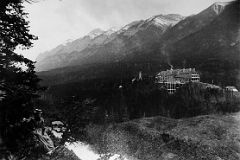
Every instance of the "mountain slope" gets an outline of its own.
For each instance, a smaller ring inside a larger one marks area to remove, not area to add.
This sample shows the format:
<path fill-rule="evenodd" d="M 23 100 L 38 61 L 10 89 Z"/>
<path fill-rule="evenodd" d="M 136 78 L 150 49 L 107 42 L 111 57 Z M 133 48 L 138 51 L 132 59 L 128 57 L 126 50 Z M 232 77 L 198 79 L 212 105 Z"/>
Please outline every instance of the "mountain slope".
<path fill-rule="evenodd" d="M 211 22 L 220 14 L 221 14 L 225 7 L 228 3 L 215 3 L 209 7 L 201 12 L 195 15 L 190 16 L 181 21 L 170 29 L 167 33 L 163 35 L 162 42 L 166 44 L 167 43 L 172 43 L 178 41 L 176 40 L 180 40 L 185 37 L 200 30 Z"/>
<path fill-rule="evenodd" d="M 142 20 L 133 22 L 125 26 L 117 31 L 113 29 L 103 32 L 105 31 L 96 30 L 90 33 L 86 36 L 65 45 L 61 45 L 51 51 L 42 54 L 37 58 L 37 62 L 36 66 L 37 70 L 48 70 L 62 67 L 94 63 L 103 63 L 121 60 L 125 55 L 136 49 L 141 50 L 142 46 L 158 41 L 161 35 L 171 26 L 183 19 L 183 17 L 179 15 L 158 15 L 146 20 Z"/>
<path fill-rule="evenodd" d="M 68 63 L 69 54 L 75 51 L 81 51 L 87 47 L 92 43 L 94 44 L 97 43 L 102 43 L 98 41 L 104 41 L 107 37 L 106 38 L 103 34 L 102 39 L 99 38 L 94 41 L 95 38 L 104 33 L 105 32 L 99 29 L 96 29 L 92 31 L 89 34 L 83 37 L 68 43 L 62 44 L 51 50 L 40 54 L 37 58 L 36 61 L 37 61 L 36 65 L 37 71 L 40 67 L 43 70 L 51 69 L 61 67 L 67 66 L 69 62 Z M 78 55 L 81 56 L 85 56 L 83 55 Z"/>
<path fill-rule="evenodd" d="M 182 16 L 174 14 L 164 15 L 160 15 L 154 16 L 146 20 L 135 21 L 125 26 L 119 30 L 111 28 L 109 31 L 104 31 L 97 29 L 91 32 L 86 36 L 64 45 L 60 45 L 54 49 L 50 51 L 40 54 L 37 60 L 36 66 L 37 70 L 48 70 L 68 66 L 79 65 L 83 63 L 93 63 L 93 60 L 89 59 L 97 59 L 99 62 L 106 61 L 106 58 L 100 58 L 103 57 L 110 57 L 107 59 L 115 61 L 119 61 L 119 59 L 133 50 L 136 50 L 136 48 L 140 51 L 144 50 L 143 47 L 146 48 L 149 43 L 153 44 L 153 43 L 161 40 L 160 44 L 162 43 L 166 45 L 167 42 L 173 42 L 199 30 L 203 27 L 209 23 L 218 15 L 222 12 L 226 4 L 216 3 L 211 6 L 197 15 L 188 17 L 184 21 Z M 91 56 L 97 56 L 92 58 Z"/>
<path fill-rule="evenodd" d="M 194 66 L 203 73 L 202 80 L 211 82 L 213 80 L 215 83 L 229 85 L 236 85 L 240 88 L 240 64 L 240 14 L 239 1 L 237 1 L 225 7 L 221 14 L 214 19 L 211 23 L 207 25 L 203 28 L 196 32 L 168 46 L 168 50 L 171 61 L 175 66 L 183 66 L 183 62 L 187 66 Z"/>

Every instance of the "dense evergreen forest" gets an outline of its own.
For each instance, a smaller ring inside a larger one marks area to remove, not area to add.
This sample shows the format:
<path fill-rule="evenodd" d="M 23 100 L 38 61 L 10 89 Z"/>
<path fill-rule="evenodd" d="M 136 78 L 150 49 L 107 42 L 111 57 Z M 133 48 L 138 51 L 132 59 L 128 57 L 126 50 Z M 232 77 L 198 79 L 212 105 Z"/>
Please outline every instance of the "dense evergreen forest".
<path fill-rule="evenodd" d="M 239 111 L 240 105 L 239 94 L 226 91 L 220 87 L 212 84 L 202 83 L 189 83 L 178 89 L 175 94 L 168 94 L 164 87 L 160 87 L 158 84 L 154 83 L 154 78 L 149 77 L 142 80 L 137 80 L 133 82 L 129 79 L 97 79 L 67 84 L 58 85 L 49 87 L 39 100 L 35 103 L 42 107 L 50 121 L 53 120 L 61 120 L 68 125 L 71 135 L 75 135 L 79 138 L 84 138 L 84 128 L 91 123 L 103 125 L 104 124 L 122 122 L 138 118 L 156 116 L 160 115 L 165 117 L 178 118 L 191 117 L 199 115 L 222 113 L 227 113 Z M 81 132 L 83 134 L 77 134 Z"/>

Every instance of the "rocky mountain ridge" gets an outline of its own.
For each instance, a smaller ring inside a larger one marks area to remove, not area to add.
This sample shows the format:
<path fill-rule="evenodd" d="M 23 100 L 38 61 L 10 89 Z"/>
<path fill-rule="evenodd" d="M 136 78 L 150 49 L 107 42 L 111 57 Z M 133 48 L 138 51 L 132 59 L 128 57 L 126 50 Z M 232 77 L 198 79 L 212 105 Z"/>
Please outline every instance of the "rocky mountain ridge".
<path fill-rule="evenodd" d="M 95 29 L 85 36 L 64 45 L 60 45 L 53 49 L 49 51 L 45 52 L 41 54 L 37 57 L 37 61 L 36 68 L 40 71 L 44 70 L 48 70 L 57 68 L 62 67 L 74 65 L 81 65 L 79 64 L 74 64 L 74 60 L 79 59 L 80 61 L 85 58 L 93 54 L 98 54 L 96 50 L 103 46 L 111 48 L 116 47 L 116 51 L 114 51 L 118 53 L 123 50 L 127 50 L 126 42 L 130 38 L 134 36 L 139 32 L 148 30 L 148 28 L 153 27 L 160 29 L 158 32 L 163 32 L 169 27 L 175 24 L 184 18 L 179 15 L 171 15 L 158 15 L 150 18 L 146 20 L 142 20 L 133 22 L 119 29 L 117 28 L 110 28 L 109 30 L 105 31 L 99 29 Z M 135 43 L 132 47 L 138 46 L 141 44 Z M 139 43 L 141 43 L 142 40 L 139 40 Z"/>

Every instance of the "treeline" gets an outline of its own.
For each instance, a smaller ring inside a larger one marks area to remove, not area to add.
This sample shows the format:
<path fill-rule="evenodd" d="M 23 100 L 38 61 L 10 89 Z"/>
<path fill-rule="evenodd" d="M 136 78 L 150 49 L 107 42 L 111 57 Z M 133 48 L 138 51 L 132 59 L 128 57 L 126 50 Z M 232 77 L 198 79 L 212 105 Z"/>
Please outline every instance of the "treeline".
<path fill-rule="evenodd" d="M 49 120 L 60 120 L 67 124 L 69 135 L 78 138 L 86 138 L 84 135 L 84 130 L 85 126 L 91 123 L 98 124 L 116 123 L 138 118 L 161 115 L 166 117 L 177 118 L 189 117 L 206 114 L 223 113 L 227 113 L 239 111 L 240 107 L 240 102 L 239 95 L 231 92 L 227 92 L 219 87 L 210 84 L 200 83 L 189 83 L 178 89 L 176 93 L 172 95 L 169 95 L 166 90 L 158 86 L 151 77 L 146 79 L 140 80 L 132 82 L 131 79 L 117 80 L 105 80 L 101 79 L 97 80 L 91 80 L 83 82 L 54 86 L 48 89 L 48 90 L 37 103 L 41 106 Z"/>

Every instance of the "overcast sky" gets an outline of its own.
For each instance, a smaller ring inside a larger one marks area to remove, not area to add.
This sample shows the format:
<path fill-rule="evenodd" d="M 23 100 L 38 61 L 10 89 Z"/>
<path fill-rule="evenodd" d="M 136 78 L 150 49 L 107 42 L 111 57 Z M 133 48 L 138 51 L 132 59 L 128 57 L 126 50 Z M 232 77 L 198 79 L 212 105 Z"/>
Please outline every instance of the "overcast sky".
<path fill-rule="evenodd" d="M 85 35 L 95 28 L 99 28 L 106 30 L 112 27 L 118 27 L 123 26 L 130 22 L 135 20 L 146 19 L 154 15 L 176 13 L 185 16 L 197 13 L 206 8 L 215 2 L 220 1 L 222 2 L 230 0 L 37 0 L 40 2 L 29 4 L 25 4 L 26 10 L 29 14 L 30 28 L 31 33 L 38 36 L 40 40 L 34 41 L 34 45 L 31 49 L 19 52 L 28 58 L 35 60 L 38 54 L 47 50 L 49 50 L 70 39 L 76 39 Z"/>

